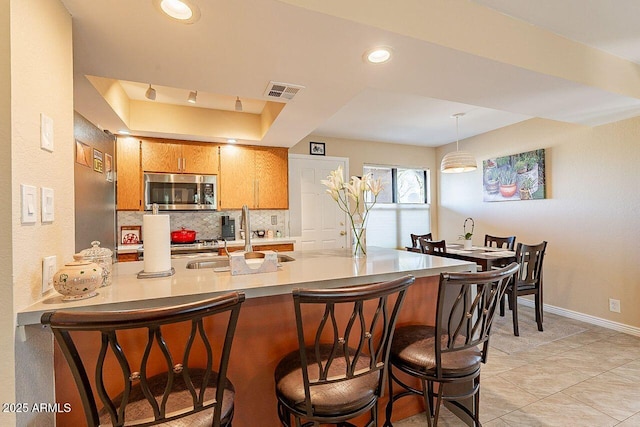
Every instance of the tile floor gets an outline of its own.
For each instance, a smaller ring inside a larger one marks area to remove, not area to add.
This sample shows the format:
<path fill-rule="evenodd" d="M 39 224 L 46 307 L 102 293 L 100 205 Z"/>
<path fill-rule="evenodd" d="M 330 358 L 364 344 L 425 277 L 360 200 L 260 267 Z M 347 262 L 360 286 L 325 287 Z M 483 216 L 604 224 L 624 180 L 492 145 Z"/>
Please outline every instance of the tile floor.
<path fill-rule="evenodd" d="M 556 322 L 566 325 L 580 325 L 585 331 L 522 351 L 508 354 L 495 348 L 490 349 L 487 364 L 482 366 L 480 417 L 484 427 L 562 426 L 586 426 L 595 427 L 614 426 L 625 427 L 640 426 L 640 338 L 556 315 L 545 313 L 544 322 Z M 427 422 L 424 414 L 420 414 L 394 423 L 394 427 L 407 427 L 426 426 Z M 466 426 L 461 421 L 447 410 L 441 410 L 440 426 Z M 519 305 L 519 310 L 524 312 L 533 309 Z"/>

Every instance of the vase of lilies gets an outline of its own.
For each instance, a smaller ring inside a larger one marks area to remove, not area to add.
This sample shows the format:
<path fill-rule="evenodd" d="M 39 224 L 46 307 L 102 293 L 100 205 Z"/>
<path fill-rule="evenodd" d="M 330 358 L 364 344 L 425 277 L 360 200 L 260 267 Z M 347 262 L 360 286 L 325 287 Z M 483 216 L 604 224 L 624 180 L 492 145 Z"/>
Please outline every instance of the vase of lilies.
<path fill-rule="evenodd" d="M 345 182 L 342 167 L 340 166 L 335 170 L 331 172 L 327 179 L 320 182 L 327 187 L 326 191 L 336 202 L 339 208 L 347 214 L 350 223 L 352 238 L 352 253 L 354 257 L 362 257 L 366 256 L 366 223 L 369 212 L 376 202 L 378 195 L 383 188 L 380 179 L 373 179 L 373 175 L 369 173 L 360 178 L 356 176 L 352 176 L 349 182 Z M 369 191 L 372 196 L 372 201 L 365 201 L 365 193 Z"/>

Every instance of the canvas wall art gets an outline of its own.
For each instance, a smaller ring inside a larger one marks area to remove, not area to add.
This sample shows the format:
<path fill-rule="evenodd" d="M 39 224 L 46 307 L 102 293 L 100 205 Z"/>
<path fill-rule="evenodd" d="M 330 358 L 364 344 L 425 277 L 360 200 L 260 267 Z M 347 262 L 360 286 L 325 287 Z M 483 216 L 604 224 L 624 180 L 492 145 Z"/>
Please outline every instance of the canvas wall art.
<path fill-rule="evenodd" d="M 488 202 L 545 199 L 545 149 L 539 149 L 532 151 L 500 157 L 492 158 L 483 161 L 483 201 Z"/>

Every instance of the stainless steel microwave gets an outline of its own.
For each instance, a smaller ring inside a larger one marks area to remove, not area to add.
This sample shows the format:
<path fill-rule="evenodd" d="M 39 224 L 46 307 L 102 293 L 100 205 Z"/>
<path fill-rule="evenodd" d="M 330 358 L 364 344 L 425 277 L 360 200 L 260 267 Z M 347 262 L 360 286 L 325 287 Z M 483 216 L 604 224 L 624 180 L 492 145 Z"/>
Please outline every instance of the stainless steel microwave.
<path fill-rule="evenodd" d="M 171 174 L 153 173 L 144 173 L 144 200 L 145 210 L 151 210 L 154 203 L 158 204 L 159 210 L 216 210 L 217 204 L 217 189 L 216 185 L 217 179 L 216 175 Z"/>

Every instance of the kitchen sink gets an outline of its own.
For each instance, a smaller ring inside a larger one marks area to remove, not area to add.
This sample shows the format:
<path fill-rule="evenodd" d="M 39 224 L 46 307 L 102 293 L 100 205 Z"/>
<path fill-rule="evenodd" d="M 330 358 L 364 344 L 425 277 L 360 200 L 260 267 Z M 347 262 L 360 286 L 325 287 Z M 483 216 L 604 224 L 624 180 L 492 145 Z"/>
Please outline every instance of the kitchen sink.
<path fill-rule="evenodd" d="M 199 258 L 199 259 L 188 262 L 186 268 L 189 269 L 195 269 L 212 268 L 221 271 L 226 271 L 229 267 L 229 259 L 225 256 L 217 256 L 215 257 Z M 282 254 L 278 254 L 277 259 L 278 263 L 282 263 L 295 261 L 295 258 Z M 264 254 L 253 252 L 245 255 L 247 259 L 264 257 Z"/>

